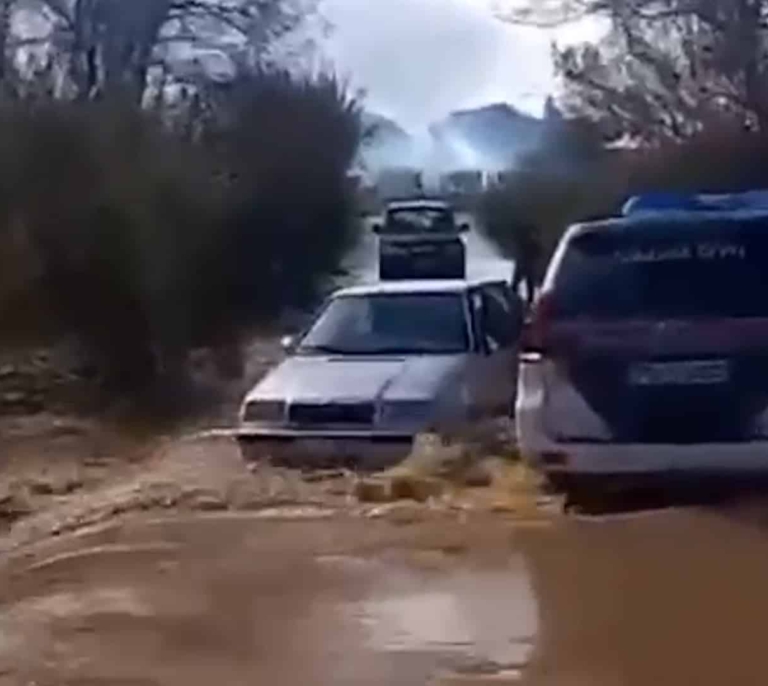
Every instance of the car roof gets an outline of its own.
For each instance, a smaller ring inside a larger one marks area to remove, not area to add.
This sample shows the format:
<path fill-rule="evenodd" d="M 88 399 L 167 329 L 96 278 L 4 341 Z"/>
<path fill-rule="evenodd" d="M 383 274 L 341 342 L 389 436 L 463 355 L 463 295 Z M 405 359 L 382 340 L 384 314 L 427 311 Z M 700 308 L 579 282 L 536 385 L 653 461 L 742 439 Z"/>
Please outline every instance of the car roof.
<path fill-rule="evenodd" d="M 652 230 L 673 226 L 683 229 L 695 230 L 696 227 L 714 224 L 723 225 L 730 222 L 744 224 L 768 225 L 768 209 L 745 209 L 728 211 L 674 210 L 643 212 L 625 216 L 614 217 L 578 223 L 570 227 L 568 236 L 573 237 L 589 233 L 628 233 L 645 229 Z"/>
<path fill-rule="evenodd" d="M 508 282 L 495 276 L 466 280 L 454 279 L 420 279 L 377 282 L 346 287 L 334 292 L 331 297 L 337 297 L 388 294 L 406 294 L 410 293 L 419 294 L 442 293 L 463 293 L 473 288 L 486 285 L 508 283 Z"/>
<path fill-rule="evenodd" d="M 391 202 L 387 206 L 386 210 L 415 209 L 421 209 L 425 208 L 430 209 L 449 209 L 451 208 L 450 204 L 441 200 L 419 199 L 417 200 L 407 200 Z"/>

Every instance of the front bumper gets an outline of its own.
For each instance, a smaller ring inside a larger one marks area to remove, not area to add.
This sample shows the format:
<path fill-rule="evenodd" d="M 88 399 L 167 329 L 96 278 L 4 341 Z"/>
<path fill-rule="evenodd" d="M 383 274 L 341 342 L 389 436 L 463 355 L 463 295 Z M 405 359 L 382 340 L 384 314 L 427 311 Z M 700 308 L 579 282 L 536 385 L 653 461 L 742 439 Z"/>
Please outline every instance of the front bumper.
<path fill-rule="evenodd" d="M 248 464 L 268 460 L 273 464 L 294 468 L 322 468 L 347 467 L 366 471 L 382 469 L 395 465 L 410 455 L 415 435 L 401 432 L 369 431 L 275 429 L 243 425 L 239 428 L 237 438 L 243 458 Z"/>

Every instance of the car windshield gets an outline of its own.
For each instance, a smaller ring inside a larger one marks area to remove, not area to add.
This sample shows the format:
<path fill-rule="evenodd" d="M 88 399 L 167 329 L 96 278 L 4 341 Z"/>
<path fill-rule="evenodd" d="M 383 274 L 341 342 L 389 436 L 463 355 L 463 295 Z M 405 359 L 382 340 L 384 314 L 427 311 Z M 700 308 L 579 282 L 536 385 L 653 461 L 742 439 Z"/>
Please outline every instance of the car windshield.
<path fill-rule="evenodd" d="M 655 227 L 649 232 L 598 233 L 586 234 L 571 240 L 555 277 L 555 314 L 562 316 L 583 316 L 621 318 L 640 317 L 662 318 L 719 316 L 748 317 L 768 315 L 768 271 L 764 268 L 768 257 L 768 234 L 758 222 L 741 225 L 735 221 L 695 227 L 694 231 L 682 226 Z"/>
<path fill-rule="evenodd" d="M 458 293 L 409 293 L 405 294 L 369 294 L 337 297 L 331 301 L 298 346 L 299 354 L 316 352 L 347 355 L 386 354 L 454 354 L 467 351 L 469 347 L 468 331 L 463 296 Z"/>
<path fill-rule="evenodd" d="M 449 232 L 455 230 L 453 213 L 449 209 L 437 207 L 419 207 L 411 208 L 392 209 L 388 211 L 383 233 L 390 234 L 413 234 L 426 233 Z"/>

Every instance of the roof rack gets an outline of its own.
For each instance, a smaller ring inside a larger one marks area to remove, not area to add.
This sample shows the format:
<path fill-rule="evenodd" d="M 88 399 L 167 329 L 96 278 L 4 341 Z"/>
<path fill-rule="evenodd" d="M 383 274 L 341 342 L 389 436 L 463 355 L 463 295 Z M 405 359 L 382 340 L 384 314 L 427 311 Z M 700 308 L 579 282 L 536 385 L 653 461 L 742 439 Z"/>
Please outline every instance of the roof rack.
<path fill-rule="evenodd" d="M 622 215 L 627 216 L 643 213 L 678 212 L 732 212 L 748 210 L 757 211 L 761 210 L 768 211 L 768 190 L 759 189 L 744 192 L 716 194 L 711 193 L 691 194 L 661 192 L 637 195 L 629 198 L 622 208 Z"/>

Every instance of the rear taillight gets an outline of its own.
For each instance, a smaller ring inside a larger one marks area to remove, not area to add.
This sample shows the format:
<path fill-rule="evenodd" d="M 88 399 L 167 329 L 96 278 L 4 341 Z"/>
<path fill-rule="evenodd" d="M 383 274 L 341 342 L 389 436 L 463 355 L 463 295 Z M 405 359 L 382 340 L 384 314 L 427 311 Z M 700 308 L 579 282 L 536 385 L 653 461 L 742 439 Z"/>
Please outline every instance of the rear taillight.
<path fill-rule="evenodd" d="M 537 297 L 531 309 L 523 327 L 520 350 L 522 354 L 532 355 L 542 355 L 546 353 L 547 344 L 551 322 L 551 317 L 553 301 L 551 292 L 542 291 Z"/>

